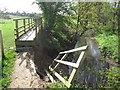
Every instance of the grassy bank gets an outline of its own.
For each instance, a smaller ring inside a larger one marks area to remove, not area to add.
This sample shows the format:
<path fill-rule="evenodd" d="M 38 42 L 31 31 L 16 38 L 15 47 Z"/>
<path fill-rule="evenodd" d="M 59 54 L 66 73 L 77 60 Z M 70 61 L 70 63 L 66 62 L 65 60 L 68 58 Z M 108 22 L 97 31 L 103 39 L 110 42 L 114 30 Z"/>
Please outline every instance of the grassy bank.
<path fill-rule="evenodd" d="M 5 51 L 5 56 L 2 61 L 2 68 L 3 66 L 2 71 L 2 79 L 0 79 L 1 88 L 0 86 L 0 88 L 4 89 L 7 88 L 8 85 L 10 84 L 11 80 L 10 76 L 12 71 L 13 65 L 14 67 L 15 55 L 16 55 L 15 50 L 7 50 L 9 51 Z"/>
<path fill-rule="evenodd" d="M 16 18 L 20 16 L 17 16 L 11 15 L 9 16 L 13 19 L 1 19 L 0 22 L 2 22 L 2 24 L 0 24 L 2 32 L 3 41 L 4 49 L 7 50 L 11 47 L 15 47 L 15 40 L 14 42 L 15 38 L 15 34 L 14 36 L 15 32 L 14 30 L 15 26 L 15 21 L 14 23 L 13 18 Z M 21 24 L 22 24 L 22 22 L 18 22 Z"/>
<path fill-rule="evenodd" d="M 2 78 L 0 78 L 0 85 L 1 83 L 0 89 L 3 89 L 8 88 L 6 87 L 10 84 L 11 80 L 10 76 L 13 68 L 15 59 L 15 54 L 16 56 L 15 50 L 11 50 L 8 48 L 13 47 L 15 47 L 15 40 L 14 42 L 15 38 L 14 34 L 15 32 L 14 33 L 15 24 L 13 20 L 14 19 L 0 19 L 1 25 L 0 23 L 0 27 L 2 31 L 3 44 L 4 48 L 4 55 L 5 53 L 3 60 L 2 58 L 2 62 L 1 60 L 0 63 L 2 63 L 2 70 L 1 68 L 2 72 Z M 9 17 L 14 18 L 18 17 L 20 16 L 16 16 L 12 15 Z"/>

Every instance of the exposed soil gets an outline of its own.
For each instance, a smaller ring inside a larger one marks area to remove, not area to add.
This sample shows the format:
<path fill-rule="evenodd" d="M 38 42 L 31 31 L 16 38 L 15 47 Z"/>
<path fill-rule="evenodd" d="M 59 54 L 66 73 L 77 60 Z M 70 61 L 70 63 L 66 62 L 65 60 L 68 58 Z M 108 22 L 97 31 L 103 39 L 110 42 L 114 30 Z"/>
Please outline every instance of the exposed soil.
<path fill-rule="evenodd" d="M 10 83 L 9 88 L 46 88 L 46 85 L 45 85 L 47 81 L 48 81 L 50 80 L 46 77 L 43 81 L 43 79 L 40 79 L 39 75 L 37 74 L 35 69 L 35 65 L 32 60 L 34 60 L 33 57 L 34 59 L 33 53 L 27 52 L 23 52 L 25 53 L 18 53 L 16 58 L 16 62 L 15 60 L 13 71 L 11 76 L 12 80 L 11 85 Z"/>

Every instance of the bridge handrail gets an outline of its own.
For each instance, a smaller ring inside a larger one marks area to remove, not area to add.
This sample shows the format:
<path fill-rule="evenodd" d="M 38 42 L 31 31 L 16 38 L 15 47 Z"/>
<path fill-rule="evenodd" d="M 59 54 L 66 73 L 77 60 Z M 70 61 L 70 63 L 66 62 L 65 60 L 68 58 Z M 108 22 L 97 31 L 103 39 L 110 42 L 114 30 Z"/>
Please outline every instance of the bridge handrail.
<path fill-rule="evenodd" d="M 16 39 L 20 39 L 19 38 L 30 30 L 32 30 L 30 29 L 36 30 L 36 35 L 38 33 L 37 26 L 38 28 L 41 23 L 42 19 L 43 18 L 35 18 L 27 17 L 23 17 L 21 18 L 14 18 L 13 21 L 15 21 L 15 29 L 14 29 L 16 33 L 15 32 L 16 38 Z M 22 21 L 23 22 L 22 25 L 19 25 L 19 21 Z"/>
<path fill-rule="evenodd" d="M 18 18 L 13 18 L 13 21 L 26 19 L 30 19 L 32 17 L 22 17 Z"/>

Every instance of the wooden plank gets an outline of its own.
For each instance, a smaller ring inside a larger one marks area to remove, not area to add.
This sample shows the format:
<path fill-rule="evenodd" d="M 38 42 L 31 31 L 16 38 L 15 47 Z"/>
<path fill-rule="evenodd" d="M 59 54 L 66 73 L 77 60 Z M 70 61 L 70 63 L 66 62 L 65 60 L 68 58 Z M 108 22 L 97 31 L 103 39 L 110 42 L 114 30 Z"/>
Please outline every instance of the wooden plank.
<path fill-rule="evenodd" d="M 70 53 L 82 50 L 84 50 L 89 46 L 87 45 L 85 46 L 84 46 L 70 50 L 58 53 L 61 54 Z"/>
<path fill-rule="evenodd" d="M 65 54 L 61 59 L 61 61 L 65 59 L 66 58 L 68 54 Z M 54 68 L 55 70 L 59 65 L 59 64 L 58 62 Z"/>
<path fill-rule="evenodd" d="M 34 46 L 35 44 L 35 42 L 33 41 L 15 41 L 16 46 Z"/>
<path fill-rule="evenodd" d="M 52 83 L 56 82 L 54 79 L 46 69 L 45 70 L 45 71 L 47 75 L 50 79 Z"/>
<path fill-rule="evenodd" d="M 54 59 L 58 59 L 60 57 L 59 53 L 58 56 Z M 55 61 L 53 60 L 52 64 L 49 66 L 51 67 Z"/>
<path fill-rule="evenodd" d="M 16 27 L 16 31 L 15 29 L 16 33 L 16 38 L 20 37 L 19 36 L 18 29 L 18 20 L 15 21 Z"/>
<path fill-rule="evenodd" d="M 79 67 L 80 63 L 82 60 L 85 54 L 85 51 L 82 51 L 76 63 L 77 69 Z"/>
<path fill-rule="evenodd" d="M 29 32 L 33 30 L 31 29 L 35 29 L 34 28 L 33 26 L 30 30 L 26 30 L 26 32 L 25 32 L 18 36 L 20 37 L 16 38 L 19 39 Z M 30 27 L 25 28 L 28 29 Z"/>
<path fill-rule="evenodd" d="M 57 60 L 55 59 L 56 62 L 66 65 L 76 68 L 77 68 L 77 64 L 75 63 L 70 62 L 66 61 Z"/>
<path fill-rule="evenodd" d="M 68 81 L 70 83 L 71 83 L 75 76 L 77 69 L 73 68 L 72 73 L 71 73 L 69 78 Z"/>
<path fill-rule="evenodd" d="M 17 28 L 15 29 L 19 29 L 25 26 L 23 25 L 22 25 Z"/>
<path fill-rule="evenodd" d="M 19 40 L 24 41 L 30 41 L 31 39 L 31 41 L 35 39 L 35 31 L 33 30 L 31 30 L 21 36 L 19 39 Z"/>
<path fill-rule="evenodd" d="M 19 30 L 18 33 L 20 33 L 24 31 L 26 29 L 21 29 L 23 30 Z"/>
<path fill-rule="evenodd" d="M 20 18 L 13 18 L 13 21 L 19 20 L 28 19 L 29 18 L 30 20 L 30 17 L 24 17 Z"/>
<path fill-rule="evenodd" d="M 61 61 L 65 59 L 68 55 L 69 54 L 65 54 L 61 59 Z"/>
<path fill-rule="evenodd" d="M 28 23 L 29 29 L 30 31 L 30 19 L 28 19 Z"/>
<path fill-rule="evenodd" d="M 63 61 L 54 59 L 56 62 L 66 65 L 76 68 L 78 68 L 79 65 L 85 53 L 86 52 L 82 51 L 76 63 L 69 62 L 67 61 Z"/>
<path fill-rule="evenodd" d="M 50 67 L 50 69 L 58 79 L 64 83 L 68 88 L 72 85 L 67 81 L 59 74 Z"/>
<path fill-rule="evenodd" d="M 25 18 L 23 21 L 24 31 L 24 33 L 26 29 L 24 28 L 26 28 L 25 23 L 26 25 Z"/>
<path fill-rule="evenodd" d="M 73 68 L 72 73 L 71 72 L 69 79 L 68 80 L 71 84 L 72 81 L 75 77 L 78 72 L 78 71 L 80 67 L 80 63 L 83 59 L 84 60 L 85 51 L 82 51 L 76 63 L 77 68 Z"/>

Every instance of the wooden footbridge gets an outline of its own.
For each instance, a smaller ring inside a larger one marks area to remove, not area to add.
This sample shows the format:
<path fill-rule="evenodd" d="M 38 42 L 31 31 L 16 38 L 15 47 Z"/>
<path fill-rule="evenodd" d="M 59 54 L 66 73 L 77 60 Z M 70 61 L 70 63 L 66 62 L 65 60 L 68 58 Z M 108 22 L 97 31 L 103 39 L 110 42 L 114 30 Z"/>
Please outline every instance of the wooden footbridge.
<path fill-rule="evenodd" d="M 16 36 L 15 41 L 16 47 L 33 46 L 35 44 L 35 40 L 42 26 L 42 18 L 31 18 L 27 17 L 25 18 L 14 18 L 13 21 L 15 21 L 15 30 L 14 28 L 15 32 L 15 38 Z"/>
<path fill-rule="evenodd" d="M 60 52 L 58 56 L 53 60 L 53 63 L 49 66 L 49 70 L 45 70 L 46 73 L 52 82 L 55 82 L 56 81 L 53 76 L 54 76 L 62 82 L 63 82 L 69 89 L 71 85 L 73 80 L 78 72 L 78 71 L 80 67 L 80 63 L 84 60 L 85 54 L 85 52 L 88 46 L 87 45 L 85 46 L 74 49 L 62 52 Z M 35 45 L 35 40 L 37 36 L 41 29 L 42 25 L 42 18 L 17 18 L 13 19 L 15 22 L 15 34 L 16 38 L 15 39 L 16 47 L 32 46 Z M 58 73 L 56 72 L 56 68 L 59 67 L 60 64 L 62 64 L 73 68 L 70 75 L 67 80 Z M 68 55 L 68 54 L 76 52 L 79 52 L 80 51 L 79 57 L 78 58 L 75 64 L 75 62 L 64 61 L 65 59 Z M 58 63 L 56 64 L 55 65 L 54 67 L 53 64 L 55 63 Z"/>

